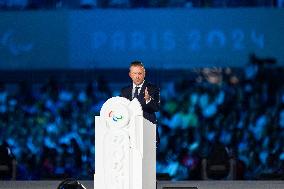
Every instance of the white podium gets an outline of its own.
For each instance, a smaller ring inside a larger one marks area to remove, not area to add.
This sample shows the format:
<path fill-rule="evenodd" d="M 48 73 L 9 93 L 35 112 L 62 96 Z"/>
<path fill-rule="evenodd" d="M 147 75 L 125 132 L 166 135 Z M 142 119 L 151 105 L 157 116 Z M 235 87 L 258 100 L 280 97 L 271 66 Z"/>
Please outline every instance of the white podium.
<path fill-rule="evenodd" d="M 95 117 L 95 164 L 94 185 L 94 189 L 156 189 L 156 125 L 149 121 L 143 118 L 143 114 L 141 106 L 139 102 L 136 98 L 131 101 L 122 97 L 114 97 L 107 100 L 101 108 L 100 115 Z"/>

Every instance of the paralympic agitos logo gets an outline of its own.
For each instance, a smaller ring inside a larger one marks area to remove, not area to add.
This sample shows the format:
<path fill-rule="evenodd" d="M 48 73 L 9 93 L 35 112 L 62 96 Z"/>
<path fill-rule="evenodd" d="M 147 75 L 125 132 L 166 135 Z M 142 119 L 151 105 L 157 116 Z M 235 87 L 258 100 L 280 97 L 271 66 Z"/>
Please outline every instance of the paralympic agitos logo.
<path fill-rule="evenodd" d="M 118 122 L 118 121 L 123 119 L 123 116 L 121 115 L 117 116 L 119 115 L 114 115 L 116 114 L 112 111 L 109 112 L 109 117 L 111 118 L 112 116 L 113 121 Z"/>

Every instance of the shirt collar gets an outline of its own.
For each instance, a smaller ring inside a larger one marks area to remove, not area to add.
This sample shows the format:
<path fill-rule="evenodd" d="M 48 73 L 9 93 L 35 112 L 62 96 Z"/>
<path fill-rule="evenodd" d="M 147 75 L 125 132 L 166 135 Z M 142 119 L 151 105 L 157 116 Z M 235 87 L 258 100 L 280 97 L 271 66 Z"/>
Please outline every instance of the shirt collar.
<path fill-rule="evenodd" d="M 133 88 L 137 87 L 141 87 L 139 88 L 141 89 L 145 81 L 145 80 L 139 85 L 138 86 L 133 83 Z"/>

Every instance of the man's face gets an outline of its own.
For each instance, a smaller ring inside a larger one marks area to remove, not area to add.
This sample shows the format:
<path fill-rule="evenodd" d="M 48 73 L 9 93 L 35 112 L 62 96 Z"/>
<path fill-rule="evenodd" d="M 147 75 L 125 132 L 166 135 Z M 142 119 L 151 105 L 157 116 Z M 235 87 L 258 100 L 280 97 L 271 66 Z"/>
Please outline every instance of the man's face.
<path fill-rule="evenodd" d="M 144 81 L 145 75 L 145 69 L 143 67 L 139 66 L 131 66 L 130 69 L 129 75 L 135 85 L 139 85 Z"/>

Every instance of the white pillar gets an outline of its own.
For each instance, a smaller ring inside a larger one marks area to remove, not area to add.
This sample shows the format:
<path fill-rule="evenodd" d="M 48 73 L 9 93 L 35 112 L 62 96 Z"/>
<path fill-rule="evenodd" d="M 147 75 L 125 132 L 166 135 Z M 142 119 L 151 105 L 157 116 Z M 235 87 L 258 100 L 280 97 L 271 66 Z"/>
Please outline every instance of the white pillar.
<path fill-rule="evenodd" d="M 141 105 L 137 99 L 130 101 L 128 99 L 121 97 L 113 97 L 106 101 L 101 109 L 100 116 L 96 116 L 95 121 L 95 164 L 94 189 L 156 189 L 156 129 L 154 124 L 149 121 L 144 119 Z"/>

